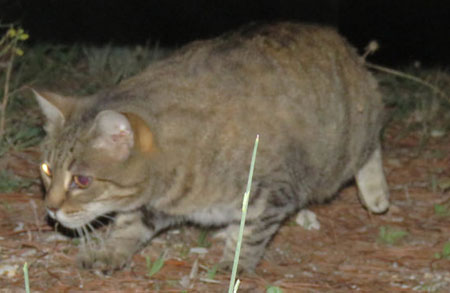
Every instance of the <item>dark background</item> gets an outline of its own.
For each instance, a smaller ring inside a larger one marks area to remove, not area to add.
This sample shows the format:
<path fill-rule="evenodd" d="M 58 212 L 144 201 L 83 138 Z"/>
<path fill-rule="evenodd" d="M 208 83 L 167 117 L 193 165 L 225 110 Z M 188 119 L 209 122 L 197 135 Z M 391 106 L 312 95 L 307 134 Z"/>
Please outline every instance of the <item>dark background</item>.
<path fill-rule="evenodd" d="M 253 21 L 262 22 L 270 22 L 278 20 L 292 20 L 333 25 L 356 46 L 362 50 L 371 39 L 379 40 L 380 50 L 369 60 L 388 65 L 409 65 L 418 60 L 425 66 L 449 67 L 450 63 L 450 1 L 442 0 L 313 0 L 309 1 L 295 0 L 284 1 L 268 0 L 220 0 L 148 0 L 144 1 L 132 0 L 123 1 L 105 0 L 0 0 L 0 22 L 4 24 L 12 22 L 22 25 L 31 36 L 29 43 L 49 42 L 57 44 L 86 43 L 101 45 L 106 43 L 121 44 L 144 44 L 148 41 L 171 47 L 179 46 L 191 40 L 211 37 Z"/>

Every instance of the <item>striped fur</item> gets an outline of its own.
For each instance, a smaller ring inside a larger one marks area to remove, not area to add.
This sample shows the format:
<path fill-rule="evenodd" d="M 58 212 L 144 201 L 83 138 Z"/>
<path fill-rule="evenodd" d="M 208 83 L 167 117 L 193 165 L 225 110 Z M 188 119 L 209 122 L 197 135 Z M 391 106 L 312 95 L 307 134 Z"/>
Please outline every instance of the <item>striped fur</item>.
<path fill-rule="evenodd" d="M 382 105 L 376 82 L 353 49 L 332 29 L 311 25 L 282 23 L 261 27 L 251 26 L 215 39 L 195 42 L 186 46 L 167 58 L 153 64 L 142 73 L 96 95 L 84 98 L 70 98 L 44 92 L 36 92 L 38 101 L 48 119 L 46 127 L 48 135 L 43 147 L 43 160 L 52 170 L 51 176 L 42 174 L 47 191 L 46 202 L 50 215 L 67 227 L 79 229 L 105 214 L 116 211 L 117 217 L 103 248 L 97 251 L 81 252 L 79 260 L 83 267 L 97 267 L 108 270 L 120 268 L 159 231 L 175 224 L 190 222 L 205 226 L 229 225 L 224 254 L 224 264 L 233 260 L 242 201 L 253 141 L 257 133 L 261 137 L 240 264 L 246 269 L 253 270 L 261 258 L 269 240 L 288 216 L 312 202 L 322 202 L 331 198 L 344 183 L 356 175 L 361 187 L 363 203 L 375 213 L 387 210 L 387 186 L 382 172 L 379 139 Z M 79 188 L 72 182 L 79 174 L 93 179 L 88 188 Z"/>

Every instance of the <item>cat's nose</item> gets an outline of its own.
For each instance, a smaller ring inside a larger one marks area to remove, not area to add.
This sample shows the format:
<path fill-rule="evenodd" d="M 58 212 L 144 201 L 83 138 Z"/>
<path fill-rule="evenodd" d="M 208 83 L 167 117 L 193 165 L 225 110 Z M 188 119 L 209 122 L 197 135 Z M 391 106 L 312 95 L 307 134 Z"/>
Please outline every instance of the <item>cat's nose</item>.
<path fill-rule="evenodd" d="M 55 213 L 57 213 L 55 212 L 59 209 L 56 207 L 47 207 L 47 210 L 52 212 Z"/>
<path fill-rule="evenodd" d="M 46 203 L 46 207 L 47 211 L 54 213 L 52 214 L 56 214 L 56 213 L 60 207 L 62 203 L 63 202 L 56 202 L 56 203 L 49 200 Z"/>

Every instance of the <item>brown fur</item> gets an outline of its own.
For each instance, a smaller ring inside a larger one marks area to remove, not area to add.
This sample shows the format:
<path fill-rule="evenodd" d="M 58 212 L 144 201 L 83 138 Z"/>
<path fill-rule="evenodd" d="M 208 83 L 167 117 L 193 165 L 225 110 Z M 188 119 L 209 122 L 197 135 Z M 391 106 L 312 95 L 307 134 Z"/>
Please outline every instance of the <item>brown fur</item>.
<path fill-rule="evenodd" d="M 61 112 L 62 119 L 48 122 L 48 138 L 44 145 L 44 159 L 53 171 L 52 179 L 43 174 L 47 189 L 47 200 L 57 220 L 66 226 L 77 228 L 108 212 L 119 212 L 115 227 L 105 247 L 99 252 L 88 252 L 80 256 L 81 264 L 86 267 L 97 266 L 108 269 L 120 267 L 159 230 L 174 223 L 188 221 L 204 225 L 230 225 L 224 256 L 224 262 L 231 261 L 254 137 L 259 134 L 261 139 L 257 159 L 241 263 L 245 269 L 253 269 L 259 260 L 269 239 L 287 216 L 311 202 L 322 202 L 335 194 L 343 183 L 355 176 L 379 145 L 382 104 L 376 82 L 353 49 L 332 29 L 311 25 L 281 23 L 272 26 L 252 27 L 211 40 L 194 42 L 169 57 L 150 66 L 147 70 L 115 87 L 91 97 L 78 100 L 69 110 L 58 101 L 52 108 L 45 104 L 46 96 L 37 94 L 44 112 Z M 94 177 L 92 184 L 86 189 L 70 188 L 70 178 L 76 174 Z M 116 118 L 122 130 L 107 125 Z M 114 114 L 106 112 L 105 118 L 99 118 L 100 112 L 114 110 Z"/>

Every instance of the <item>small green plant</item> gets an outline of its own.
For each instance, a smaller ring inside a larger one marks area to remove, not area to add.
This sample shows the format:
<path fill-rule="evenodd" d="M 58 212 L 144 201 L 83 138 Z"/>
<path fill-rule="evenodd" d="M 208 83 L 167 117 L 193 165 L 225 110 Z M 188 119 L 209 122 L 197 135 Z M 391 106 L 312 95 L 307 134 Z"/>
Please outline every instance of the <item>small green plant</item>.
<path fill-rule="evenodd" d="M 434 211 L 437 216 L 446 217 L 446 216 L 450 216 L 450 203 L 446 203 L 448 204 L 435 204 L 434 207 Z"/>
<path fill-rule="evenodd" d="M 0 40 L 0 62 L 3 58 L 6 59 L 6 76 L 4 82 L 2 100 L 1 108 L 0 127 L 0 138 L 2 137 L 5 129 L 5 122 L 6 110 L 8 103 L 9 97 L 10 83 L 14 60 L 16 56 L 22 56 L 25 52 L 20 48 L 19 43 L 28 39 L 29 35 L 25 33 L 22 28 L 15 29 L 11 24 L 7 31 Z"/>
<path fill-rule="evenodd" d="M 7 131 L 4 132 L 3 140 L 0 143 L 0 156 L 2 155 L 11 149 L 18 151 L 20 151 L 35 145 L 39 143 L 44 135 L 42 127 L 31 125 L 25 122 L 26 123 L 15 124 L 11 124 Z"/>
<path fill-rule="evenodd" d="M 164 258 L 164 254 L 161 254 L 159 258 L 157 259 L 152 263 L 149 256 L 146 257 L 146 265 L 148 273 L 147 274 L 148 277 L 151 277 L 160 271 L 164 265 L 165 261 Z"/>
<path fill-rule="evenodd" d="M 149 63 L 167 54 L 156 44 L 151 50 L 147 47 L 138 46 L 134 48 L 113 46 L 109 45 L 100 48 L 96 47 L 84 47 L 83 50 L 87 62 L 89 75 L 100 79 L 102 84 L 113 85 L 118 83 L 122 80 L 142 70 Z"/>
<path fill-rule="evenodd" d="M 398 140 L 412 132 L 417 132 L 421 134 L 417 150 L 420 154 L 430 137 L 440 137 L 446 135 L 450 129 L 450 118 L 447 114 L 450 108 L 449 83 L 449 76 L 447 72 L 439 70 L 429 70 L 414 68 L 404 68 L 406 74 L 401 72 L 384 68 L 380 68 L 382 73 L 376 73 L 380 88 L 383 93 L 383 99 L 386 106 L 393 110 L 389 116 L 392 121 L 401 121 L 405 124 L 402 132 L 397 135 Z"/>
<path fill-rule="evenodd" d="M 189 247 L 185 245 L 184 245 L 180 248 L 179 252 L 180 256 L 180 258 L 184 259 L 188 257 L 190 251 L 190 247 Z"/>
<path fill-rule="evenodd" d="M 450 259 L 450 242 L 446 242 L 448 243 L 445 243 L 442 249 L 442 251 L 441 253 L 437 253 L 435 254 L 435 258 L 440 259 Z"/>
<path fill-rule="evenodd" d="M 0 192 L 4 193 L 8 193 L 16 191 L 23 188 L 26 188 L 32 185 L 33 181 L 31 180 L 23 179 L 16 176 L 14 174 L 7 170 L 1 170 L 0 173 Z"/>
<path fill-rule="evenodd" d="M 401 229 L 388 226 L 381 226 L 379 229 L 379 234 L 378 238 L 379 242 L 380 242 L 391 245 L 397 244 L 400 240 L 408 235 L 408 232 Z"/>
<path fill-rule="evenodd" d="M 211 243 L 207 240 L 208 232 L 207 230 L 202 230 L 199 235 L 197 241 L 198 246 L 202 247 L 207 248 L 211 246 Z"/>
<path fill-rule="evenodd" d="M 267 286 L 266 293 L 283 293 L 283 290 L 281 288 L 274 286 L 269 286 L 268 288 Z"/>
<path fill-rule="evenodd" d="M 214 266 L 210 268 L 207 272 L 207 279 L 209 279 L 213 280 L 215 278 L 218 268 L 218 264 L 215 264 Z"/>
<path fill-rule="evenodd" d="M 8 202 L 2 201 L 1 200 L 1 205 L 4 206 L 2 207 L 8 211 L 13 211 L 12 207 L 11 206 Z"/>

